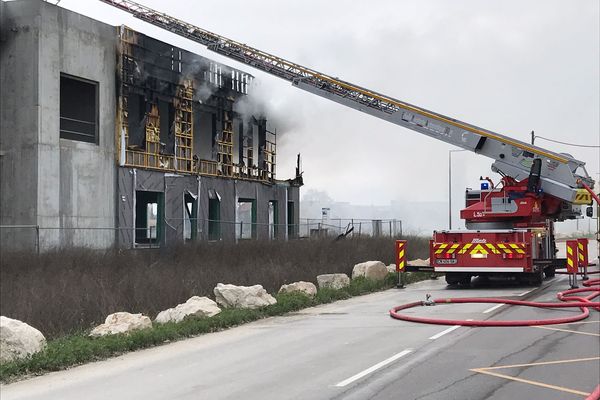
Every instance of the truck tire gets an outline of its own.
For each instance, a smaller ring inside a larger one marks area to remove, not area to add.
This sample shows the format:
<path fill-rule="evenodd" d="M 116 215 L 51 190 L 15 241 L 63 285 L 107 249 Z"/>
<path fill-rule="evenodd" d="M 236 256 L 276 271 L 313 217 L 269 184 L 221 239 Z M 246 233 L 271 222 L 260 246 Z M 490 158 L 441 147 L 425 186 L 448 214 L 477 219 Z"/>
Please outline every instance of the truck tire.
<path fill-rule="evenodd" d="M 465 275 L 461 277 L 460 284 L 463 286 L 470 286 L 472 276 L 470 275 Z"/>
<path fill-rule="evenodd" d="M 555 267 L 553 266 L 549 267 L 547 267 L 544 271 L 545 277 L 547 278 L 551 278 L 555 276 Z"/>
<path fill-rule="evenodd" d="M 544 277 L 544 273 L 542 269 L 541 268 L 538 272 L 534 272 L 529 274 L 528 280 L 529 284 L 530 284 L 534 286 L 539 286 L 542 284 Z"/>
<path fill-rule="evenodd" d="M 445 279 L 448 285 L 454 286 L 459 284 L 461 280 L 460 277 L 460 275 L 456 273 L 446 273 L 445 275 Z"/>

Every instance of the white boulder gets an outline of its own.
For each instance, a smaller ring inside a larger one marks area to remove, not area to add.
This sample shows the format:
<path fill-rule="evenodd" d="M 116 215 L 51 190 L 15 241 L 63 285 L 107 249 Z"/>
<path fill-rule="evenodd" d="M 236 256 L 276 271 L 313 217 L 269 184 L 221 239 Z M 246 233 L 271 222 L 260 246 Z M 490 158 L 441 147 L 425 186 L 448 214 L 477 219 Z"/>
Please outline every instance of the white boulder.
<path fill-rule="evenodd" d="M 275 298 L 266 292 L 262 285 L 244 286 L 238 286 L 231 284 L 226 284 L 218 283 L 214 290 L 216 301 L 221 306 L 229 308 L 245 308 L 254 309 L 263 307 L 274 304 L 277 302 Z"/>
<path fill-rule="evenodd" d="M 368 261 L 362 263 L 356 264 L 353 268 L 352 275 L 352 279 L 359 277 L 363 277 L 374 280 L 381 280 L 385 279 L 388 273 L 387 266 L 386 268 L 385 264 L 379 261 Z"/>
<path fill-rule="evenodd" d="M 317 276 L 317 283 L 319 288 L 340 289 L 349 285 L 350 281 L 349 277 L 345 274 L 341 273 L 337 273 L 335 274 L 325 274 Z"/>
<path fill-rule="evenodd" d="M 46 339 L 40 331 L 21 321 L 3 316 L 0 316 L 0 362 L 3 363 L 23 358 L 40 351 L 46 346 Z"/>
<path fill-rule="evenodd" d="M 107 316 L 105 323 L 96 327 L 91 331 L 90 336 L 95 337 L 103 336 L 107 335 L 128 333 L 135 330 L 147 329 L 152 327 L 152 323 L 149 317 L 139 314 L 133 314 L 126 312 L 117 312 Z"/>
<path fill-rule="evenodd" d="M 394 273 L 398 272 L 396 270 L 396 264 L 390 264 L 386 266 L 388 273 Z"/>
<path fill-rule="evenodd" d="M 417 259 L 409 261 L 408 260 L 408 265 L 415 266 L 430 266 L 430 259 L 428 258 L 424 260 L 422 259 Z"/>
<path fill-rule="evenodd" d="M 177 322 L 182 321 L 185 317 L 190 316 L 211 317 L 221 312 L 221 310 L 218 306 L 217 303 L 207 297 L 193 296 L 184 303 L 180 304 L 175 307 L 160 312 L 154 321 L 158 323 Z"/>
<path fill-rule="evenodd" d="M 300 292 L 310 297 L 315 297 L 317 293 L 317 287 L 311 282 L 300 281 L 289 284 L 285 285 L 285 284 L 281 286 L 278 293 L 283 293 Z"/>

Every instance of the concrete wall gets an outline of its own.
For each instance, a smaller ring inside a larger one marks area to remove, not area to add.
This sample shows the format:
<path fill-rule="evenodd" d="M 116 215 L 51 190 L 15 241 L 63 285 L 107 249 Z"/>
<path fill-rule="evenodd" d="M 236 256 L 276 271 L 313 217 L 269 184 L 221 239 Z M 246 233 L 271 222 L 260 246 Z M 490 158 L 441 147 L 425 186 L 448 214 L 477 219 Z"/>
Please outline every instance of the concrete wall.
<path fill-rule="evenodd" d="M 2 19 L 0 23 L 0 86 L 1 90 L 0 101 L 0 225 L 36 225 L 38 181 L 37 177 L 38 125 L 39 96 L 37 71 L 38 67 L 39 28 L 32 19 L 38 7 L 30 2 L 2 2 Z M 0 240 L 4 247 L 30 248 L 36 245 L 36 231 L 31 228 L 22 228 L 16 229 L 0 228 Z"/>
<path fill-rule="evenodd" d="M 2 67 L 2 98 L 9 98 L 2 101 L 2 150 L 6 154 L 2 159 L 2 200 L 2 224 L 32 223 L 40 226 L 40 245 L 42 249 L 58 246 L 76 246 L 107 247 L 114 243 L 116 176 L 114 126 L 116 107 L 115 63 L 116 31 L 113 27 L 39 0 L 25 0 L 4 4 Z M 61 72 L 98 82 L 99 98 L 99 144 L 94 144 L 59 138 L 60 78 Z M 109 228 L 99 231 L 73 228 Z"/>

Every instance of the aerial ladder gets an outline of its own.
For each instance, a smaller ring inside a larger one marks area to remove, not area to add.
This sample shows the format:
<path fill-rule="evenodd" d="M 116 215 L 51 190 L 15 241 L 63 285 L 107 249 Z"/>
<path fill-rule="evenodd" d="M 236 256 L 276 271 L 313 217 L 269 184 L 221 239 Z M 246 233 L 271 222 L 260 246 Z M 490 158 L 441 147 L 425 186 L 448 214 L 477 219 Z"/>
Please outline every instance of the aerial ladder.
<path fill-rule="evenodd" d="M 557 265 L 553 229 L 553 222 L 581 217 L 581 205 L 591 203 L 592 197 L 597 198 L 593 191 L 594 181 L 585 170 L 585 163 L 565 153 L 557 153 L 408 103 L 289 61 L 206 30 L 130 0 L 100 0 L 153 25 L 206 46 L 209 50 L 290 82 L 293 86 L 349 107 L 494 160 L 491 169 L 502 176 L 501 181 L 480 190 L 466 190 L 466 208 L 461 211 L 461 217 L 472 232 L 458 231 L 435 231 L 430 248 L 432 269 L 437 272 L 445 272 L 448 283 L 466 283 L 472 276 L 490 273 L 523 272 L 535 282 L 540 282 L 544 269 L 549 276 Z"/>

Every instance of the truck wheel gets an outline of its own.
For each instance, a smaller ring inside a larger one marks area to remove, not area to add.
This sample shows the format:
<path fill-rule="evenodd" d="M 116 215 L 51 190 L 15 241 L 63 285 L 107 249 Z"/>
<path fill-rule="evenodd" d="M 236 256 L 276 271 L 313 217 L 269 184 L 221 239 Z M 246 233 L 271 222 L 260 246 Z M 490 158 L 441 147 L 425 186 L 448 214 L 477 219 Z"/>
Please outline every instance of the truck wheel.
<path fill-rule="evenodd" d="M 544 275 L 543 270 L 540 269 L 540 271 L 532 273 L 530 275 L 528 280 L 531 285 L 535 286 L 539 286 L 542 284 Z"/>
<path fill-rule="evenodd" d="M 471 275 L 464 275 L 460 280 L 460 284 L 463 286 L 470 286 L 471 280 Z"/>
<path fill-rule="evenodd" d="M 551 266 L 553 267 L 547 267 L 544 271 L 545 277 L 547 278 L 551 278 L 555 276 L 555 267 Z"/>
<path fill-rule="evenodd" d="M 457 285 L 460 281 L 460 276 L 457 275 L 459 274 L 453 273 L 446 273 L 445 275 L 445 279 L 448 285 Z"/>

